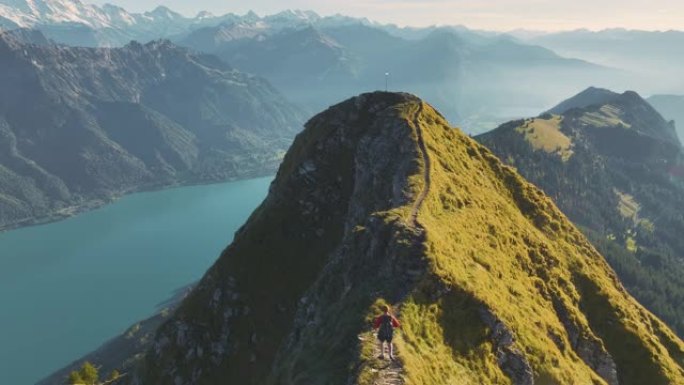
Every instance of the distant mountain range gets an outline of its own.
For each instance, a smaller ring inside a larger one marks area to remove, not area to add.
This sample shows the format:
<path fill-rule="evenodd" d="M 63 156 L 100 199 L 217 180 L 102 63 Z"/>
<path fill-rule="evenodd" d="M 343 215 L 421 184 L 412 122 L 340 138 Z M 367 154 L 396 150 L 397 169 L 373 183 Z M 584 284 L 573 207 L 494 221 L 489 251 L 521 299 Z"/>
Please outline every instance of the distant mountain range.
<path fill-rule="evenodd" d="M 504 121 L 534 113 L 550 106 L 559 99 L 592 84 L 618 88 L 625 79 L 621 71 L 579 60 L 560 57 L 550 50 L 519 42 L 509 36 L 454 27 L 403 28 L 340 15 L 324 17 L 310 11 L 288 11 L 262 17 L 255 14 L 214 16 L 204 12 L 189 19 L 162 7 L 143 14 L 129 13 L 119 7 L 86 5 L 76 0 L 0 0 L 0 26 L 7 28 L 21 27 L 39 29 L 52 40 L 76 46 L 122 46 L 131 40 L 144 41 L 166 37 L 180 45 L 219 56 L 230 65 L 243 71 L 264 76 L 289 97 L 312 113 L 323 109 L 339 100 L 362 92 L 385 88 L 385 73 L 389 73 L 388 87 L 418 94 L 439 108 L 450 120 L 475 132 L 491 129 Z"/>
<path fill-rule="evenodd" d="M 594 244 L 601 250 L 632 294 L 672 326 L 680 335 L 684 335 L 684 242 L 681 236 L 684 231 L 684 218 L 681 214 L 684 206 L 684 153 L 672 124 L 661 116 L 652 106 L 634 92 L 619 94 L 606 90 L 591 88 L 564 102 L 540 117 L 510 122 L 476 138 L 503 160 L 545 191 L 572 221 L 583 228 Z"/>
<path fill-rule="evenodd" d="M 194 17 L 186 17 L 163 6 L 158 7 L 150 12 L 140 13 L 131 13 L 120 7 L 109 4 L 101 6 L 83 3 L 79 0 L 0 0 L 0 28 L 9 29 L 22 28 L 39 29 L 51 39 L 66 44 L 80 46 L 117 46 L 124 45 L 133 40 L 144 42 L 151 40 L 183 35 L 200 28 L 227 23 L 258 23 L 277 28 L 291 28 L 305 24 L 335 25 L 362 22 L 371 23 L 366 20 L 349 18 L 344 16 L 322 17 L 310 11 L 286 11 L 262 18 L 252 12 L 243 15 L 229 14 L 216 16 L 208 12 L 200 12 Z"/>
<path fill-rule="evenodd" d="M 684 93 L 684 68 L 681 64 L 684 60 L 684 50 L 679 48 L 684 46 L 684 31 L 643 31 L 619 29 L 610 29 L 601 31 L 580 30 L 528 36 L 521 36 L 521 40 L 527 43 L 543 46 L 563 56 L 578 58 L 599 64 L 628 71 L 631 75 L 625 78 L 621 88 L 639 89 L 643 93 L 649 94 L 656 93 Z"/>
<path fill-rule="evenodd" d="M 301 111 L 287 101 L 264 79 L 239 72 L 212 56 L 194 54 L 167 41 L 157 41 L 146 44 L 132 43 L 122 48 L 76 48 L 52 44 L 38 32 L 19 31 L 0 33 L 0 149 L 0 228 L 16 226 L 43 218 L 59 217 L 102 202 L 129 191 L 181 183 L 212 182 L 273 172 L 305 118 Z"/>
<path fill-rule="evenodd" d="M 595 82 L 612 82 L 620 76 L 618 72 L 583 61 L 563 58 L 544 48 L 519 43 L 507 37 L 483 35 L 459 28 L 434 28 L 422 35 L 413 34 L 410 39 L 394 35 L 401 30 L 365 23 L 335 24 L 319 22 L 303 24 L 296 28 L 279 28 L 263 21 L 251 22 L 243 21 L 198 29 L 176 42 L 198 50 L 215 54 L 239 69 L 256 73 L 268 79 L 295 101 L 314 111 L 323 109 L 335 101 L 364 91 L 384 88 L 387 72 L 389 88 L 409 91 L 422 96 L 436 106 L 452 121 L 461 123 L 474 130 L 481 130 L 494 121 L 541 109 L 564 94 L 575 92 L 577 85 Z"/>

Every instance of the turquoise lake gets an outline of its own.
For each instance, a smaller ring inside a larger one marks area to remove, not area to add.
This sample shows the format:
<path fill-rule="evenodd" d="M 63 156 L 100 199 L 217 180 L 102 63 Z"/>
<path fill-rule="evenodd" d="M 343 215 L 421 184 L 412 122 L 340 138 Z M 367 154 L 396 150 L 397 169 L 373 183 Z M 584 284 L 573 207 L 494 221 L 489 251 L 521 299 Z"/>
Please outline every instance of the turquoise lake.
<path fill-rule="evenodd" d="M 0 383 L 15 385 L 32 384 L 97 347 L 135 322 L 149 316 L 178 289 L 198 280 L 232 239 L 234 233 L 266 196 L 272 177 L 219 184 L 187 187 L 130 195 L 102 208 L 59 222 L 0 233 Z"/>

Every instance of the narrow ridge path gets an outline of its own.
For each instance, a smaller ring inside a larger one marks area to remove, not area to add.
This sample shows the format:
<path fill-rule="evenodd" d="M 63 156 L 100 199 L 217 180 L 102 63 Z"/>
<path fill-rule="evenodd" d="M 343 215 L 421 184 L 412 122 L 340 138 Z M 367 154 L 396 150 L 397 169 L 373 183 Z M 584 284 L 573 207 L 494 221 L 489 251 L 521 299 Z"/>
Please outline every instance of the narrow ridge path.
<path fill-rule="evenodd" d="M 411 218 L 411 224 L 417 228 L 422 228 L 418 221 L 418 214 L 429 192 L 431 185 L 431 174 L 430 176 L 431 160 L 423 137 L 423 133 L 419 119 L 423 112 L 424 106 L 423 102 L 420 102 L 418 109 L 413 116 L 412 123 L 414 129 L 416 130 L 419 148 L 423 159 L 424 167 L 423 173 L 424 185 L 422 190 L 416 199 L 413 206 L 410 218 Z"/>
<path fill-rule="evenodd" d="M 423 173 L 424 183 L 423 190 L 419 193 L 414 202 L 410 216 L 410 225 L 414 228 L 420 231 L 422 238 L 424 229 L 418 221 L 418 214 L 430 190 L 431 184 L 431 177 L 430 173 L 431 165 L 431 160 L 423 136 L 423 132 L 420 123 L 420 117 L 423 112 L 424 106 L 423 102 L 420 102 L 417 109 L 409 123 L 416 131 L 419 148 L 424 165 Z M 387 365 L 378 369 L 378 375 L 374 381 L 374 385 L 405 385 L 404 370 L 400 355 L 395 344 L 394 349 L 395 360 L 387 360 Z M 376 357 L 380 356 L 381 353 L 379 344 L 376 340 L 374 351 Z"/>
<path fill-rule="evenodd" d="M 404 376 L 404 371 L 403 366 L 398 356 L 395 345 L 395 360 L 389 360 L 387 357 L 385 361 L 386 365 L 383 367 L 378 369 L 379 374 L 373 383 L 373 385 L 405 385 Z M 380 354 L 379 343 L 376 343 L 375 353 L 377 358 Z"/>

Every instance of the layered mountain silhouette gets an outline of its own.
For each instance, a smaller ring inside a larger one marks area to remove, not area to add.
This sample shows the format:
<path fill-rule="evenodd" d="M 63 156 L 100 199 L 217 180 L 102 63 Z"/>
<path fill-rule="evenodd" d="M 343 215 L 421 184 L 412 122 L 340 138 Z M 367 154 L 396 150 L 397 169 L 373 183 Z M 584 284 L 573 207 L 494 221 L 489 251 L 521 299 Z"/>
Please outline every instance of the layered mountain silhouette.
<path fill-rule="evenodd" d="M 683 311 L 684 277 L 684 244 L 680 236 L 684 228 L 684 220 L 680 214 L 684 203 L 682 149 L 672 123 L 664 119 L 653 107 L 634 92 L 618 94 L 605 90 L 591 88 L 566 101 L 540 117 L 508 123 L 476 138 L 532 182 L 541 187 L 575 223 L 581 226 L 608 259 L 630 292 L 680 333 L 684 335 Z"/>
<path fill-rule="evenodd" d="M 27 28 L 40 30 L 53 40 L 66 44 L 80 46 L 121 46 L 134 39 L 145 41 L 186 33 L 194 28 L 199 28 L 237 19 L 236 15 L 215 16 L 205 12 L 199 14 L 193 18 L 187 18 L 165 7 L 161 6 L 149 12 L 141 13 L 131 13 L 120 7 L 109 4 L 101 6 L 84 3 L 78 0 L 0 0 L 0 28 L 6 29 Z"/>
<path fill-rule="evenodd" d="M 665 118 L 669 120 L 673 120 L 680 140 L 684 137 L 684 95 L 653 95 L 646 100 Z"/>
<path fill-rule="evenodd" d="M 684 344 L 661 322 L 628 294 L 603 258 L 546 196 L 485 148 L 450 125 L 434 108 L 412 95 L 378 92 L 355 97 L 331 108 L 310 120 L 287 154 L 267 197 L 237 234 L 234 241 L 159 331 L 136 366 L 127 368 L 123 383 L 144 384 L 341 384 L 411 383 L 416 384 L 472 383 L 493 384 L 684 384 Z M 403 324 L 396 340 L 399 360 L 389 365 L 377 359 L 370 322 L 384 303 L 392 304 Z"/>
<path fill-rule="evenodd" d="M 30 28 L 40 30 L 53 40 L 66 44 L 78 46 L 123 46 L 131 40 L 146 41 L 155 39 L 186 35 L 195 30 L 227 23 L 257 23 L 274 28 L 289 28 L 312 24 L 336 25 L 354 23 L 371 23 L 364 19 L 357 19 L 338 15 L 334 16 L 322 17 L 311 11 L 285 11 L 272 15 L 261 17 L 252 12 L 241 15 L 230 13 L 222 15 L 214 15 L 204 10 L 193 17 L 186 17 L 164 6 L 159 6 L 152 11 L 140 13 L 129 12 L 121 7 L 110 4 L 98 5 L 85 3 L 78 0 L 0 0 L 0 29 Z"/>
<path fill-rule="evenodd" d="M 672 47 L 680 47 L 684 42 L 684 32 L 675 30 L 659 31 L 644 31 L 615 28 L 598 31 L 592 31 L 584 29 L 520 37 L 522 42 L 543 46 L 563 56 L 578 58 L 614 68 L 618 68 L 628 71 L 630 75 L 624 78 L 621 87 L 641 90 L 648 93 L 681 93 L 684 88 L 684 71 L 679 64 L 684 60 L 684 51 Z"/>
<path fill-rule="evenodd" d="M 421 96 L 436 106 L 452 121 L 464 122 L 478 129 L 489 124 L 496 117 L 501 121 L 536 106 L 547 106 L 549 102 L 575 91 L 576 84 L 616 78 L 617 74 L 609 69 L 578 60 L 563 58 L 544 48 L 517 43 L 508 37 L 482 35 L 467 30 L 450 28 L 434 29 L 415 40 L 391 34 L 389 28 L 361 23 L 337 25 L 328 23 L 314 23 L 293 28 L 276 28 L 259 21 L 230 23 L 199 29 L 178 40 L 179 44 L 214 54 L 242 70 L 254 72 L 268 79 L 296 101 L 317 112 L 335 101 L 372 89 L 385 88 L 385 73 L 389 73 L 389 88 L 408 90 Z M 524 89 L 518 84 L 528 84 Z"/>
<path fill-rule="evenodd" d="M 369 90 L 385 88 L 385 73 L 389 73 L 389 89 L 407 90 L 421 96 L 441 110 L 449 120 L 463 124 L 475 133 L 489 130 L 510 119 L 533 114 L 588 83 L 615 88 L 632 79 L 632 75 L 608 67 L 557 55 L 550 50 L 497 33 L 470 30 L 464 27 L 401 28 L 341 15 L 321 16 L 311 11 L 286 11 L 262 17 L 250 11 L 243 15 L 229 14 L 218 16 L 203 11 L 194 17 L 185 17 L 165 7 L 142 13 L 133 13 L 112 5 L 88 5 L 76 0 L 0 0 L 0 29 L 31 28 L 41 30 L 52 40 L 76 46 L 122 46 L 131 40 L 142 41 L 167 38 L 180 45 L 218 56 L 237 69 L 265 77 L 295 102 L 308 108 L 311 113 L 319 111 L 340 100 Z"/>
<path fill-rule="evenodd" d="M 210 182 L 273 172 L 303 121 L 301 113 L 264 80 L 235 70 L 211 56 L 193 54 L 166 41 L 156 41 L 144 45 L 134 42 L 123 48 L 111 49 L 73 48 L 49 43 L 37 33 L 0 33 L 0 83 L 0 185 L 0 228 L 15 226 L 41 218 L 64 215 L 132 190 L 182 183 Z"/>

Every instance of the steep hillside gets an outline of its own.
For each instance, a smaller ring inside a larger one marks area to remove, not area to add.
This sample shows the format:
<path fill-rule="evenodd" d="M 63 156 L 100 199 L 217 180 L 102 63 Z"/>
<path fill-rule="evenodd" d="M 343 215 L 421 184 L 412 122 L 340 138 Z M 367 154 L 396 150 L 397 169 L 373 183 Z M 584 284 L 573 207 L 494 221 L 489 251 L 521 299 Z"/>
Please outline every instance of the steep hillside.
<path fill-rule="evenodd" d="M 684 203 L 684 185 L 681 181 L 682 151 L 673 126 L 659 115 L 650 105 L 635 93 L 613 94 L 603 90 L 603 98 L 593 105 L 581 101 L 593 92 L 588 90 L 553 109 L 562 115 L 545 114 L 540 117 L 507 123 L 477 139 L 531 181 L 542 188 L 575 223 L 583 227 L 594 243 L 606 256 L 631 293 L 684 336 L 684 243 L 681 238 L 684 222 L 680 213 Z"/>
<path fill-rule="evenodd" d="M 301 113 L 264 80 L 232 69 L 213 57 L 192 54 L 167 42 L 158 41 L 143 45 L 134 42 L 121 49 L 73 48 L 50 44 L 35 45 L 25 43 L 25 37 L 0 33 L 0 84 L 0 185 L 0 229 L 32 222 L 45 217 L 67 215 L 84 207 L 95 205 L 131 190 L 183 183 L 209 182 L 272 172 L 303 121 Z"/>
<path fill-rule="evenodd" d="M 137 384 L 173 383 L 178 384 L 371 384 L 390 383 L 433 384 L 684 384 L 684 344 L 663 324 L 628 295 L 602 257 L 544 194 L 502 163 L 489 151 L 451 126 L 431 107 L 409 94 L 373 93 L 349 99 L 312 119 L 289 150 L 267 197 L 192 293 L 160 330 L 137 371 L 131 371 L 124 381 Z M 400 361 L 389 365 L 376 359 L 369 321 L 382 303 L 392 303 L 404 324 L 397 340 Z"/>

